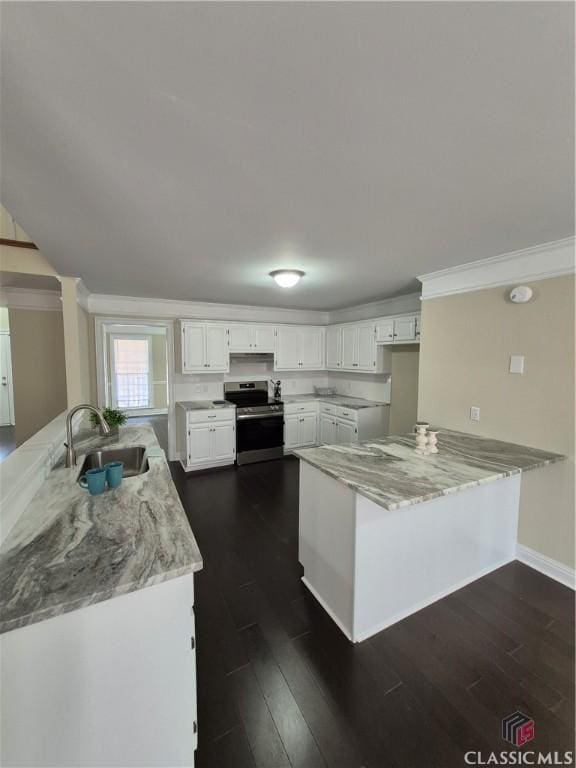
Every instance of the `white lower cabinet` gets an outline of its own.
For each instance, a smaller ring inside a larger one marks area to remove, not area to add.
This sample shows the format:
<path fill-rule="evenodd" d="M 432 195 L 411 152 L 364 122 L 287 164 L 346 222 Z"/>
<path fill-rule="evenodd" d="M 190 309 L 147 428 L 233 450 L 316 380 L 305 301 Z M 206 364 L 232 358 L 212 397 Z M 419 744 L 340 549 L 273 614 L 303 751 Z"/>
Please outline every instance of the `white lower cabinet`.
<path fill-rule="evenodd" d="M 186 471 L 190 471 L 228 465 L 234 463 L 236 456 L 235 408 L 196 410 L 188 410 L 185 404 L 178 403 L 177 414 L 177 438 L 181 464 Z"/>
<path fill-rule="evenodd" d="M 340 444 L 380 438 L 388 435 L 389 406 L 375 406 L 359 409 L 353 409 L 328 403 L 320 402 L 320 413 L 319 417 L 320 429 L 320 444 Z"/>
<path fill-rule="evenodd" d="M 298 448 L 314 446 L 318 444 L 318 408 L 316 402 L 301 404 L 288 404 L 285 406 L 284 427 L 284 446 L 286 450 L 292 450 Z"/>
<path fill-rule="evenodd" d="M 194 576 L 190 573 L 4 633 L 2 639 L 2 737 L 0 765 L 70 768 L 93 766 L 116 768 L 120 766 L 167 766 L 193 768 L 198 736 L 194 612 Z"/>

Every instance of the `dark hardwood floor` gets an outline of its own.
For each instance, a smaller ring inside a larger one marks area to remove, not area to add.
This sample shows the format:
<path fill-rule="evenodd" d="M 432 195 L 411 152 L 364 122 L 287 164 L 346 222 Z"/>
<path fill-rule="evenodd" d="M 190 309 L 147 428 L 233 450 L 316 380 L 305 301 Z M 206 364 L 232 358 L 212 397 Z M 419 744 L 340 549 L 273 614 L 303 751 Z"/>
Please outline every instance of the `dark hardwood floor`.
<path fill-rule="evenodd" d="M 523 749 L 570 751 L 574 745 L 574 592 L 517 562 L 510 564 L 358 645 L 351 645 L 302 585 L 297 553 L 298 460 L 289 459 L 186 476 L 177 463 L 170 464 L 173 476 L 204 558 L 204 569 L 196 577 L 196 602 L 199 728 L 198 768 L 258 767 L 407 768 L 464 766 L 464 752 L 514 749 L 501 738 L 501 719 L 519 709 L 534 719 L 536 739 Z"/>

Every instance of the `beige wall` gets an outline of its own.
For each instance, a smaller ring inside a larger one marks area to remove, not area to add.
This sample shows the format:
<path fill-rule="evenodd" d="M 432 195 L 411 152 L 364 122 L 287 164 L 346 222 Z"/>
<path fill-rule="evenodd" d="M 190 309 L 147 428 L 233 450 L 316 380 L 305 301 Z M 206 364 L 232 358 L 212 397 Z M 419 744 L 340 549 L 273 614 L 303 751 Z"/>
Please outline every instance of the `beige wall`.
<path fill-rule="evenodd" d="M 62 277 L 61 281 L 63 318 L 64 324 L 64 337 L 66 360 L 67 394 L 69 409 L 80 403 L 92 402 L 91 370 L 90 353 L 89 316 L 78 303 L 78 278 Z"/>
<path fill-rule="evenodd" d="M 8 309 L 4 307 L 0 307 L 0 330 L 9 331 L 9 318 Z"/>
<path fill-rule="evenodd" d="M 522 484 L 519 543 L 574 568 L 574 400 L 575 388 L 574 365 L 574 275 L 530 282 L 535 294 L 533 301 L 524 305 L 514 305 L 507 298 L 508 288 L 495 288 L 423 301 L 419 382 L 418 417 L 436 425 L 536 447 L 566 454 L 571 459 L 555 467 L 539 469 L 525 475 Z M 525 373 L 520 375 L 508 373 L 510 354 L 525 355 Z M 469 420 L 470 405 L 481 408 L 481 420 L 477 423 Z"/>
<path fill-rule="evenodd" d="M 20 445 L 65 409 L 67 405 L 64 348 L 64 337 L 62 313 L 57 311 L 29 310 L 9 309 L 13 381 L 16 443 Z"/>
<path fill-rule="evenodd" d="M 407 345 L 392 348 L 391 394 L 390 419 L 390 424 L 389 428 L 390 434 L 404 434 L 412 430 L 417 419 L 418 396 L 419 358 L 419 345 Z"/>

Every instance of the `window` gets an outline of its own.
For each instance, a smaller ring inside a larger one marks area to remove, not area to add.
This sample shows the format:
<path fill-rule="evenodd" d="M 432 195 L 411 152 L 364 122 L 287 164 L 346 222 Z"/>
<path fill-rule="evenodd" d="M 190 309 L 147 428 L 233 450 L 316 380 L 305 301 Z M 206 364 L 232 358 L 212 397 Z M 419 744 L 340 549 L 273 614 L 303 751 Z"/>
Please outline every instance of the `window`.
<path fill-rule="evenodd" d="M 146 408 L 151 407 L 151 395 L 150 378 L 151 370 L 149 337 L 123 337 L 113 336 L 113 356 L 112 365 L 113 387 L 115 406 L 121 409 Z"/>

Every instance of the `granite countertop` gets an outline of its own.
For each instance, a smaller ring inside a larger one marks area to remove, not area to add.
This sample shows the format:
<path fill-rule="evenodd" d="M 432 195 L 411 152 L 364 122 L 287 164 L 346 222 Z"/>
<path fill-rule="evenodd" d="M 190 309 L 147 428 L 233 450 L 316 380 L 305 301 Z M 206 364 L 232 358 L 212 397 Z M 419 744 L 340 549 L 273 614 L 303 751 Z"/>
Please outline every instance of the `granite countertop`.
<path fill-rule="evenodd" d="M 235 404 L 228 402 L 224 402 L 220 404 L 216 404 L 211 400 L 200 400 L 196 401 L 179 401 L 175 404 L 188 411 L 201 410 L 236 408 Z"/>
<path fill-rule="evenodd" d="M 93 432 L 76 438 L 77 466 L 67 470 L 61 461 L 50 473 L 39 491 L 10 531 L 0 550 L 0 632 L 5 632 L 199 570 L 202 566 L 202 558 L 171 477 L 165 456 L 151 427 L 137 426 L 121 428 L 119 438 L 96 437 Z M 149 470 L 144 474 L 124 479 L 121 486 L 94 498 L 78 485 L 77 480 L 85 454 L 103 445 L 111 448 L 138 445 L 147 447 Z"/>
<path fill-rule="evenodd" d="M 289 395 L 282 398 L 284 404 L 315 401 L 346 407 L 355 410 L 360 410 L 366 408 L 381 406 L 389 406 L 389 403 L 385 402 L 377 401 L 337 394 L 324 396 L 316 393 L 309 393 L 311 394 Z"/>
<path fill-rule="evenodd" d="M 422 502 L 563 460 L 565 456 L 532 448 L 458 432 L 440 429 L 438 436 L 438 455 L 420 456 L 414 452 L 415 442 L 413 436 L 394 436 L 365 442 L 295 450 L 296 456 L 386 509 L 390 511 Z"/>

